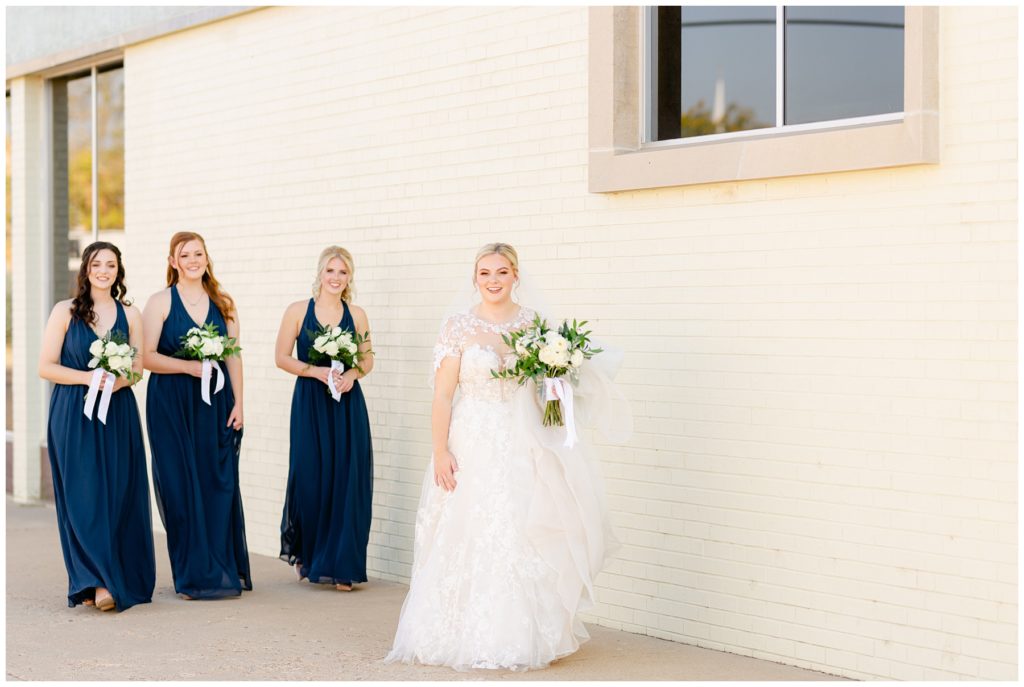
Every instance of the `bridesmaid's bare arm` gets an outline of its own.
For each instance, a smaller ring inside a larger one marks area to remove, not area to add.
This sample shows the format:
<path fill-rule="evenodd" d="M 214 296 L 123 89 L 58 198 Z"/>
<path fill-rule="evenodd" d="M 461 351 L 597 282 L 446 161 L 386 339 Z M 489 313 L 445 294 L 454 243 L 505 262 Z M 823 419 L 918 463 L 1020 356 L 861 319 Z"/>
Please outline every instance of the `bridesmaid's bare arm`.
<path fill-rule="evenodd" d="M 244 425 L 243 414 L 243 368 L 241 354 L 228 357 L 225 361 L 233 391 L 235 404 L 229 415 L 226 425 L 239 429 Z M 233 337 L 240 346 L 240 324 L 237 309 L 230 312 L 230 319 L 225 315 L 227 336 Z"/>
<path fill-rule="evenodd" d="M 370 327 L 367 314 L 364 309 L 358 306 L 352 305 L 351 308 L 356 331 L 361 335 L 366 335 L 367 339 L 360 345 L 359 350 L 362 357 L 359 364 L 362 371 L 360 374 L 359 370 L 350 370 L 350 372 L 355 372 L 359 379 L 366 376 L 374 369 L 375 358 L 372 348 L 369 336 L 370 332 Z"/>
<path fill-rule="evenodd" d="M 307 301 L 299 301 L 289 305 L 283 316 L 275 344 L 275 363 L 277 367 L 291 374 L 301 377 L 315 378 L 325 383 L 331 371 L 329 367 L 317 367 L 302 362 L 292 355 L 308 303 Z"/>
<path fill-rule="evenodd" d="M 371 342 L 368 338 L 358 347 L 362 357 L 359 362 L 359 369 L 352 368 L 339 375 L 341 381 L 337 386 L 342 393 L 348 392 L 352 387 L 355 381 L 367 376 L 372 370 L 374 366 L 374 356 L 372 352 Z M 369 333 L 369 322 L 365 312 L 360 306 L 348 305 L 351 312 L 356 332 L 362 335 Z"/>
<path fill-rule="evenodd" d="M 71 385 L 89 385 L 93 374 L 91 370 L 85 371 L 67 367 L 60 364 L 60 355 L 66 333 L 71 321 L 70 300 L 64 300 L 57 303 L 51 312 L 44 331 L 38 366 L 38 375 L 44 379 L 58 384 Z"/>

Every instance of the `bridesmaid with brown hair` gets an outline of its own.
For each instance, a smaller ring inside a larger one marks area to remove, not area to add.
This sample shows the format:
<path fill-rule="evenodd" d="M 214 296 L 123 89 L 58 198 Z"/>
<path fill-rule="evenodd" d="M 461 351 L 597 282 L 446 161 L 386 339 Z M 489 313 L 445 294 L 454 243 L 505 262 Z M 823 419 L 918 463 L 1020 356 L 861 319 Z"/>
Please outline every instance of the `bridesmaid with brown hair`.
<path fill-rule="evenodd" d="M 150 602 L 155 582 L 155 567 L 145 450 L 138 410 L 129 378 L 119 377 L 113 383 L 106 415 L 84 416 L 84 398 L 94 375 L 92 347 L 108 333 L 138 349 L 142 344 L 141 313 L 126 299 L 125 272 L 118 247 L 106 242 L 95 242 L 84 248 L 75 298 L 56 303 L 46 326 L 39 358 L 39 376 L 54 383 L 50 406 L 47 437 L 59 534 L 69 579 L 68 606 L 83 604 L 103 610 L 124 610 L 136 604 Z M 141 374 L 141 360 L 134 360 L 134 372 Z M 110 382 L 106 377 L 100 384 L 100 389 Z"/>
<path fill-rule="evenodd" d="M 171 238 L 167 272 L 167 288 L 153 295 L 144 309 L 144 367 L 152 371 L 147 391 L 146 412 L 158 508 L 166 531 L 175 590 L 187 599 L 206 599 L 237 595 L 252 588 L 238 475 L 243 421 L 241 357 L 235 355 L 224 361 L 227 379 L 220 392 L 209 392 L 209 404 L 203 398 L 201 385 L 203 362 L 175 357 L 182 347 L 182 337 L 192 328 L 215 324 L 219 335 L 239 338 L 239 318 L 234 302 L 216 280 L 203 238 L 194 232 L 178 232 Z"/>

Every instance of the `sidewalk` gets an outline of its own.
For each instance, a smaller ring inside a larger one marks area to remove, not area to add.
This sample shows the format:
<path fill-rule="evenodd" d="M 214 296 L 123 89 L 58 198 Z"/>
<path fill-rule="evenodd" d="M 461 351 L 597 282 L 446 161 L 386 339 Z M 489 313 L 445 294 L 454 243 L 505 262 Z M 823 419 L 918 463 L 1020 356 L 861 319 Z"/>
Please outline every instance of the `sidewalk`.
<path fill-rule="evenodd" d="M 277 558 L 251 556 L 255 590 L 240 598 L 203 602 L 185 602 L 173 594 L 164 537 L 156 537 L 157 585 L 152 604 L 139 605 L 124 613 L 103 613 L 81 606 L 71 609 L 66 606 L 67 583 L 52 506 L 20 506 L 7 499 L 7 680 L 26 680 L 511 680 L 834 680 L 835 676 L 589 625 L 592 638 L 578 652 L 541 671 L 459 673 L 446 668 L 384 664 L 407 586 L 375 580 L 348 594 L 296 581 L 291 569 Z"/>

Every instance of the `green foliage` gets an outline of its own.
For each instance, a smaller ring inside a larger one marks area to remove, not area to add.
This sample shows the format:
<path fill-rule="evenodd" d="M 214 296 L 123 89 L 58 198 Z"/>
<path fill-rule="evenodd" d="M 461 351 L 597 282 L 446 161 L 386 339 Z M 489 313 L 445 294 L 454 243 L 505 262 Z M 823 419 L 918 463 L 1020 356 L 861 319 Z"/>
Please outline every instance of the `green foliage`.
<path fill-rule="evenodd" d="M 341 328 L 324 325 L 320 325 L 316 331 L 305 329 L 306 333 L 313 342 L 307 355 L 310 362 L 315 365 L 325 360 L 337 360 L 343 362 L 347 367 L 356 369 L 363 373 L 362 369 L 358 364 L 367 354 L 373 354 L 372 350 L 360 351 L 360 347 L 371 338 L 368 330 L 362 334 L 349 330 L 342 330 L 335 335 L 335 330 Z M 333 356 L 329 355 L 323 350 L 326 343 L 333 340 L 340 343 L 338 353 Z M 350 350 L 345 345 L 350 341 L 356 348 L 355 352 Z"/>
<path fill-rule="evenodd" d="M 124 108 L 123 69 L 100 73 L 97 82 L 97 142 L 98 210 L 99 230 L 124 229 Z M 91 195 L 92 173 L 90 89 L 86 79 L 69 82 L 68 94 L 68 220 L 70 229 L 91 229 Z"/>
<path fill-rule="evenodd" d="M 583 328 L 587 321 L 563 321 L 554 332 L 538 314 L 530 327 L 502 336 L 503 342 L 516 353 L 516 362 L 512 367 L 499 371 L 491 370 L 492 377 L 502 379 L 516 379 L 521 386 L 529 378 L 540 384 L 545 377 L 560 377 L 567 374 L 574 377 L 581 362 L 601 352 L 601 348 L 592 348 L 589 336 L 591 332 Z M 572 364 L 573 357 L 578 351 L 577 364 Z"/>
<path fill-rule="evenodd" d="M 99 159 L 98 174 L 100 181 L 98 197 L 99 226 L 103 229 L 122 229 L 124 225 L 124 155 L 123 146 L 116 149 L 103 151 Z M 83 148 L 74 152 L 69 162 L 68 176 L 69 180 L 68 197 L 69 223 L 70 227 L 90 227 L 91 220 L 91 149 Z"/>
<path fill-rule="evenodd" d="M 712 119 L 711 112 L 702 99 L 680 116 L 681 137 L 688 137 L 763 128 L 768 125 L 756 120 L 753 109 L 746 107 L 742 107 L 735 103 L 729 103 L 720 122 L 716 122 Z"/>

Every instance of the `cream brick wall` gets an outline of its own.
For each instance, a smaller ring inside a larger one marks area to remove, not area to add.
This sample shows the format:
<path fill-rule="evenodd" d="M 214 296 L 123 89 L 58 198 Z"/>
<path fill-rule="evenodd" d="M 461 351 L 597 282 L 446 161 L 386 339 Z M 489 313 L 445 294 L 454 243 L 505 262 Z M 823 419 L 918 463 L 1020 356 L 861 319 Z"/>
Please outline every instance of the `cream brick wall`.
<path fill-rule="evenodd" d="M 288 8 L 268 9 L 128 48 L 126 52 L 127 220 L 126 255 L 131 292 L 141 300 L 161 286 L 167 240 L 176 229 L 195 229 L 206 235 L 218 276 L 240 303 L 247 423 L 241 478 L 252 550 L 274 556 L 287 468 L 287 430 L 292 380 L 273 366 L 273 340 L 285 304 L 307 296 L 316 254 L 327 243 L 342 243 L 356 255 L 358 298 L 370 317 L 379 362 L 365 386 L 374 434 L 375 484 L 371 577 L 407 580 L 419 482 L 429 459 L 429 359 L 442 308 L 468 277 L 475 248 L 489 240 L 508 240 L 549 290 L 560 312 L 590 319 L 599 334 L 629 352 L 619 381 L 633 404 L 636 432 L 628 447 L 599 447 L 622 549 L 599 579 L 599 604 L 590 619 L 604 625 L 859 678 L 1013 680 L 1017 673 L 1017 528 L 1016 417 L 1017 9 L 941 8 L 942 163 L 928 166 L 599 195 L 587 193 L 587 8 Z"/>

